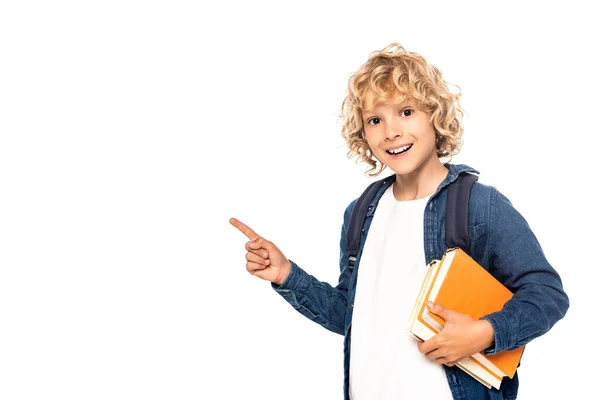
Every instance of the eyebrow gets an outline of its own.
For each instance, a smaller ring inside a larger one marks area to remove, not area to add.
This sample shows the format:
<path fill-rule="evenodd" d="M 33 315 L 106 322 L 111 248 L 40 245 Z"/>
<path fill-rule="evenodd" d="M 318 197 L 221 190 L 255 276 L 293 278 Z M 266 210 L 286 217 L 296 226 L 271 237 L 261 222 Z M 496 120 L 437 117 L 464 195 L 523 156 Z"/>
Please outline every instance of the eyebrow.
<path fill-rule="evenodd" d="M 407 100 L 400 104 L 400 105 L 402 108 L 411 106 L 412 107 L 417 107 L 413 104 L 415 103 L 411 100 Z M 363 114 L 371 113 L 375 111 L 366 109 L 364 111 L 363 109 Z M 379 104 L 383 104 L 385 103 L 378 102 L 375 107 L 376 109 Z"/>

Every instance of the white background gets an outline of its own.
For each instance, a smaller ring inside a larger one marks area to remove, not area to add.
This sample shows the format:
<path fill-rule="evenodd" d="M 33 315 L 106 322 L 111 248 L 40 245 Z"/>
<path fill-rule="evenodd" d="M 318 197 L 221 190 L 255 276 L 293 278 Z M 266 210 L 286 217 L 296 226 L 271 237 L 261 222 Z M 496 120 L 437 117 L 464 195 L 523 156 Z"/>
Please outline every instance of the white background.
<path fill-rule="evenodd" d="M 528 344 L 520 370 L 520 399 L 569 398 L 574 390 L 595 391 L 595 376 L 580 363 L 594 364 L 595 338 L 585 319 L 595 311 L 594 293 L 598 276 L 598 202 L 593 193 L 598 144 L 598 102 L 597 19 L 587 2 L 432 3 L 394 1 L 247 2 L 143 1 L 52 2 L 4 1 L 0 6 L 0 399 L 342 399 L 343 339 L 299 315 L 263 281 L 245 272 L 245 237 L 227 222 L 235 216 L 277 245 L 308 272 L 333 284 L 337 283 L 340 228 L 345 207 L 374 179 L 363 176 L 364 166 L 347 159 L 337 117 L 349 76 L 375 51 L 396 40 L 440 67 L 447 81 L 461 86 L 466 111 L 464 151 L 452 161 L 471 165 L 481 172 L 480 181 L 498 187 L 528 220 L 548 258 L 561 275 L 572 305 L 567 315 L 550 332 Z"/>

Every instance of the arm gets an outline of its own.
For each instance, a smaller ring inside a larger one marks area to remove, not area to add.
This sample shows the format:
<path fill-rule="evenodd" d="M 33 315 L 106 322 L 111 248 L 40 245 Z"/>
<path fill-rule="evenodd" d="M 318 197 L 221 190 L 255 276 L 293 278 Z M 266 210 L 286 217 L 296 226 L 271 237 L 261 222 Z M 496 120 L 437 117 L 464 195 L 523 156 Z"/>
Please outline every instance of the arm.
<path fill-rule="evenodd" d="M 486 355 L 495 354 L 503 350 L 518 348 L 546 332 L 560 319 L 564 316 L 569 306 L 569 300 L 562 287 L 562 283 L 558 274 L 547 261 L 537 240 L 523 217 L 514 209 L 509 200 L 493 188 L 490 198 L 489 264 L 494 276 L 513 292 L 513 297 L 504 306 L 502 310 L 475 320 L 469 316 L 446 308 L 438 304 L 432 304 L 429 309 L 447 321 L 442 331 L 429 340 L 418 344 L 419 350 L 432 360 L 451 366 L 464 357 L 483 350 Z"/>
<path fill-rule="evenodd" d="M 502 282 L 514 293 L 513 298 L 506 303 L 502 310 L 482 317 L 492 325 L 494 332 L 494 345 L 485 352 L 486 356 L 504 350 L 518 348 L 546 332 L 559 320 L 564 316 L 569 306 L 569 300 L 563 289 L 560 277 L 546 259 L 541 247 L 526 221 L 512 205 L 508 199 L 494 188 L 491 197 L 490 234 L 490 249 L 489 256 L 494 276 Z"/>
<path fill-rule="evenodd" d="M 328 283 L 320 281 L 306 272 L 294 262 L 290 260 L 292 266 L 289 274 L 283 283 L 279 285 L 272 283 L 272 287 L 276 291 L 299 312 L 303 315 L 333 332 L 344 335 L 348 287 L 352 272 L 348 265 L 348 256 L 346 240 L 346 234 L 351 212 L 356 200 L 345 209 L 344 220 L 341 231 L 340 246 L 340 276 L 337 286 L 333 287 Z"/>

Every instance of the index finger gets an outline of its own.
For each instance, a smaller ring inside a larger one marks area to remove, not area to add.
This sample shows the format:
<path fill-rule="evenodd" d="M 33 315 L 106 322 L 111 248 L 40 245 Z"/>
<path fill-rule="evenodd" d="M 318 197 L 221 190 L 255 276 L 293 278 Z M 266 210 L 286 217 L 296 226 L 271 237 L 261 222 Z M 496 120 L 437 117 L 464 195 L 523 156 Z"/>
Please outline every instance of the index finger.
<path fill-rule="evenodd" d="M 229 222 L 251 240 L 253 241 L 260 237 L 258 234 L 245 224 L 235 218 L 230 218 Z"/>

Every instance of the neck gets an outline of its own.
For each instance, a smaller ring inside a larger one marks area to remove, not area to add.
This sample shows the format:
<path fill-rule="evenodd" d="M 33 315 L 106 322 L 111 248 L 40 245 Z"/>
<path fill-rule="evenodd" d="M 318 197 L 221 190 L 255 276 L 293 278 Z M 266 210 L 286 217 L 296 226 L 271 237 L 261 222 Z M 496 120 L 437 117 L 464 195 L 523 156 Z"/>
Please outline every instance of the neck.
<path fill-rule="evenodd" d="M 413 200 L 423 198 L 433 194 L 440 184 L 448 174 L 448 169 L 441 164 L 440 160 L 436 157 L 412 172 L 404 175 L 396 174 L 396 180 L 394 183 L 393 192 L 396 200 L 400 201 Z"/>

